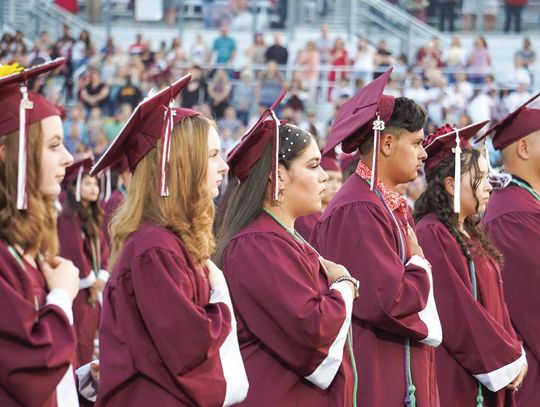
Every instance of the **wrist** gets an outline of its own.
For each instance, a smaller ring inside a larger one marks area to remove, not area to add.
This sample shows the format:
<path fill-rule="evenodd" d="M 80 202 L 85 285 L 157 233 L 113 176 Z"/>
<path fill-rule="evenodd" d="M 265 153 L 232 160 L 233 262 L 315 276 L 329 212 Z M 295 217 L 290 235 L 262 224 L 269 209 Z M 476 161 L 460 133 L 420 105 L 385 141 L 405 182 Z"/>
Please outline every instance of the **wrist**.
<path fill-rule="evenodd" d="M 359 289 L 360 285 L 359 280 L 349 275 L 345 274 L 346 275 L 342 275 L 335 280 L 334 283 L 347 282 L 350 284 L 353 290 L 353 299 L 357 299 L 359 296 Z"/>

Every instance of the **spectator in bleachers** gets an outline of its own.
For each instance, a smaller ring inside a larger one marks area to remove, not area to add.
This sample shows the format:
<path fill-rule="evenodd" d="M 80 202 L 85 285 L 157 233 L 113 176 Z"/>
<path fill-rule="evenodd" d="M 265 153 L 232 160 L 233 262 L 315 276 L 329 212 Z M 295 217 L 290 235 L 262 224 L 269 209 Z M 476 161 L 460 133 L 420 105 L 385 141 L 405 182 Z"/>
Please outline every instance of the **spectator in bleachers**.
<path fill-rule="evenodd" d="M 478 29 L 477 24 L 480 24 L 478 16 L 483 16 L 484 30 L 487 31 L 493 31 L 495 27 L 496 19 L 498 12 L 499 0 L 484 0 L 480 2 L 477 0 L 463 0 L 462 12 L 463 14 L 463 31 L 472 31 Z"/>
<path fill-rule="evenodd" d="M 310 109 L 311 110 L 307 110 L 304 120 L 300 122 L 299 127 L 306 130 L 314 136 L 318 142 L 320 141 L 322 145 L 320 145 L 321 148 L 325 145 L 326 135 L 324 131 L 324 124 L 319 122 L 315 113 L 315 111 Z"/>
<path fill-rule="evenodd" d="M 469 80 L 474 84 L 481 84 L 488 73 L 489 74 L 491 70 L 491 58 L 485 38 L 481 36 L 479 36 L 475 39 L 473 48 L 470 53 L 467 60 L 467 65 L 469 72 Z"/>
<path fill-rule="evenodd" d="M 507 112 L 512 112 L 523 104 L 533 96 L 528 90 L 528 82 L 522 82 L 517 85 L 517 89 L 508 94 L 503 100 L 503 105 Z"/>
<path fill-rule="evenodd" d="M 107 139 L 109 143 L 116 137 L 125 124 L 129 118 L 133 110 L 132 106 L 127 103 L 123 103 L 116 109 L 114 117 L 109 117 L 104 120 L 104 128 Z"/>
<path fill-rule="evenodd" d="M 249 69 L 245 69 L 240 72 L 240 80 L 233 86 L 232 106 L 236 109 L 237 116 L 244 126 L 247 126 L 250 115 L 251 106 L 256 99 L 255 94 L 255 86 L 253 82 L 253 75 Z"/>
<path fill-rule="evenodd" d="M 286 47 L 281 44 L 281 33 L 277 31 L 274 35 L 274 44 L 268 47 L 265 53 L 265 59 L 267 63 L 271 61 L 275 62 L 279 65 L 286 65 L 288 60 L 288 51 Z"/>
<path fill-rule="evenodd" d="M 287 92 L 286 96 L 285 105 L 291 108 L 294 112 L 296 122 L 299 123 L 302 114 L 305 110 L 308 103 L 310 103 L 309 96 L 309 92 L 305 86 L 301 78 L 298 74 L 294 75 L 290 84 L 287 88 Z"/>
<path fill-rule="evenodd" d="M 128 51 L 130 55 L 142 55 L 146 48 L 145 44 L 143 42 L 143 38 L 141 33 L 137 33 L 136 36 L 135 43 L 129 46 Z"/>
<path fill-rule="evenodd" d="M 297 72 L 309 93 L 309 97 L 313 100 L 315 100 L 317 92 L 317 88 L 319 83 L 320 57 L 320 53 L 316 46 L 315 42 L 312 40 L 307 41 L 305 49 L 300 50 L 297 56 L 296 64 L 303 69 Z"/>
<path fill-rule="evenodd" d="M 527 6 L 528 0 L 505 0 L 505 23 L 504 30 L 507 34 L 511 30 L 512 20 L 514 21 L 514 26 L 516 34 L 517 33 L 521 32 L 521 17 L 523 9 Z"/>
<path fill-rule="evenodd" d="M 82 104 L 77 104 L 72 107 L 68 117 L 63 123 L 64 135 L 64 143 L 67 150 L 73 155 L 75 155 L 79 148 L 80 143 L 88 145 L 89 141 L 84 120 L 84 110 Z"/>
<path fill-rule="evenodd" d="M 79 38 L 73 45 L 71 53 L 71 58 L 72 68 L 74 72 L 78 70 L 81 66 L 87 66 L 91 57 L 95 55 L 96 52 L 95 47 L 91 39 L 88 31 L 82 30 L 80 33 Z"/>
<path fill-rule="evenodd" d="M 428 113 L 428 117 L 434 122 L 438 125 L 445 122 L 444 117 L 448 112 L 443 111 L 444 109 L 444 103 L 447 93 L 447 83 L 446 78 L 442 75 L 440 75 L 437 80 L 431 83 L 428 87 L 426 91 L 427 98 L 425 106 Z"/>
<path fill-rule="evenodd" d="M 439 16 L 438 25 L 440 31 L 445 31 L 446 27 L 446 22 L 448 22 L 448 31 L 452 32 L 454 31 L 455 13 L 455 9 L 457 2 L 456 0 L 438 0 L 437 4 L 439 9 Z"/>
<path fill-rule="evenodd" d="M 99 107 L 95 107 L 90 110 L 89 116 L 86 122 L 86 127 L 88 135 L 88 144 L 92 149 L 98 142 L 98 140 L 102 133 L 105 134 L 105 129 L 102 115 L 102 111 Z"/>
<path fill-rule="evenodd" d="M 176 62 L 181 62 L 183 63 L 188 62 L 189 59 L 187 53 L 182 49 L 182 45 L 180 37 L 176 37 L 172 40 L 170 48 L 166 51 L 166 58 L 170 65 Z"/>
<path fill-rule="evenodd" d="M 465 102 L 469 101 L 473 96 L 474 92 L 474 88 L 471 82 L 467 81 L 467 76 L 465 72 L 457 72 L 453 75 L 455 80 L 453 84 L 450 88 L 450 92 L 454 93 L 461 96 Z"/>
<path fill-rule="evenodd" d="M 88 70 L 88 77 L 87 82 L 81 90 L 80 93 L 80 97 L 87 111 L 95 107 L 103 108 L 107 101 L 110 89 L 108 85 L 102 81 L 99 71 L 93 67 Z"/>
<path fill-rule="evenodd" d="M 254 41 L 252 45 L 246 49 L 245 53 L 247 60 L 248 64 L 251 65 L 255 64 L 257 65 L 261 65 L 265 63 L 265 55 L 267 47 L 264 41 L 264 37 L 262 33 L 255 33 Z"/>
<path fill-rule="evenodd" d="M 514 58 L 514 66 L 512 70 L 508 71 L 503 82 L 505 87 L 511 90 L 516 90 L 520 85 L 524 85 L 527 88 L 529 88 L 531 84 L 531 77 L 529 72 L 523 65 L 521 59 L 517 58 Z M 509 111 L 513 111 L 513 109 Z"/>
<path fill-rule="evenodd" d="M 332 84 L 341 80 L 341 78 L 346 77 L 348 78 L 348 73 L 339 69 L 348 67 L 351 63 L 347 50 L 345 46 L 345 43 L 341 37 L 337 37 L 335 41 L 334 46 L 330 53 L 330 62 L 333 68 L 338 68 L 329 72 L 328 81 Z"/>
<path fill-rule="evenodd" d="M 377 68 L 377 72 L 374 74 L 374 78 L 376 78 L 382 74 L 388 67 L 394 64 L 395 60 L 391 52 L 387 48 L 386 42 L 384 40 L 380 40 L 378 45 L 375 56 L 375 64 Z"/>
<path fill-rule="evenodd" d="M 497 120 L 500 115 L 498 105 L 497 93 L 495 87 L 487 87 L 480 91 L 476 91 L 476 95 L 469 103 L 467 109 L 468 114 L 474 123 L 484 120 Z"/>
<path fill-rule="evenodd" d="M 329 35 L 329 28 L 327 24 L 322 24 L 320 31 L 320 35 L 316 42 L 317 49 L 319 50 L 320 56 L 321 64 L 328 64 L 330 60 L 330 53 L 333 46 L 333 42 Z"/>
<path fill-rule="evenodd" d="M 50 52 L 47 46 L 43 44 L 41 40 L 36 40 L 32 49 L 28 55 L 29 66 L 36 65 L 32 62 L 38 59 L 45 62 L 50 60 Z"/>
<path fill-rule="evenodd" d="M 526 36 L 523 40 L 523 47 L 515 53 L 515 58 L 520 60 L 523 67 L 527 69 L 530 75 L 532 84 L 534 78 L 533 74 L 535 66 L 536 60 L 536 52 L 532 49 L 531 40 Z"/>
<path fill-rule="evenodd" d="M 394 98 L 400 97 L 403 95 L 403 91 L 400 87 L 402 82 L 399 82 L 391 77 L 390 77 L 387 82 L 384 92 L 385 95 L 391 96 L 396 97 Z M 357 91 L 361 89 L 362 88 L 357 88 Z"/>
<path fill-rule="evenodd" d="M 232 85 L 225 69 L 217 69 L 208 85 L 208 101 L 212 110 L 213 117 L 218 120 L 224 116 L 224 110 L 228 107 L 232 91 Z"/>
<path fill-rule="evenodd" d="M 195 40 L 195 43 L 191 46 L 189 55 L 191 59 L 191 64 L 201 66 L 207 63 L 209 58 L 209 51 L 204 39 L 203 35 L 201 33 L 197 33 Z"/>
<path fill-rule="evenodd" d="M 104 46 L 100 49 L 100 53 L 103 55 L 108 53 L 115 54 L 117 50 L 116 46 L 112 37 L 108 37 Z"/>
<path fill-rule="evenodd" d="M 116 74 L 119 68 L 115 61 L 113 53 L 106 52 L 103 56 L 101 61 L 100 68 L 101 77 L 104 82 L 110 86 L 113 82 Z"/>
<path fill-rule="evenodd" d="M 435 60 L 435 66 L 440 67 L 444 65 L 442 61 L 442 51 L 440 47 L 440 41 L 438 37 L 434 37 L 424 46 L 419 49 L 416 56 L 416 66 L 422 67 L 426 67 L 431 64 L 431 61 Z"/>
<path fill-rule="evenodd" d="M 405 9 L 405 10 L 416 18 L 424 22 L 426 21 L 426 8 L 429 4 L 429 0 L 403 0 L 402 5 Z"/>
<path fill-rule="evenodd" d="M 274 61 L 267 62 L 267 69 L 261 72 L 257 85 L 258 85 L 257 91 L 258 99 L 258 106 L 263 106 L 266 108 L 272 105 L 279 95 L 285 84 L 282 74 L 279 72 L 277 63 Z M 280 109 L 280 105 L 274 110 L 279 117 Z"/>
<path fill-rule="evenodd" d="M 201 105 L 206 99 L 207 90 L 206 79 L 202 70 L 199 66 L 195 65 L 187 72 L 192 74 L 192 79 L 186 86 L 181 93 L 182 107 L 187 108 L 194 109 L 196 105 Z M 211 118 L 211 115 L 206 117 Z"/>
<path fill-rule="evenodd" d="M 223 117 L 218 120 L 217 123 L 218 129 L 220 133 L 226 130 L 230 131 L 232 135 L 236 135 L 239 131 L 242 126 L 242 122 L 237 118 L 236 110 L 231 106 L 229 106 L 224 109 L 224 113 Z"/>
<path fill-rule="evenodd" d="M 225 64 L 230 65 L 233 61 L 235 57 L 237 49 L 236 41 L 231 37 L 229 35 L 229 28 L 227 24 L 223 23 L 220 29 L 221 35 L 215 39 L 212 50 L 212 56 L 211 60 L 218 64 Z"/>
<path fill-rule="evenodd" d="M 349 80 L 347 77 L 342 77 L 335 85 L 329 89 L 330 93 L 329 95 L 329 99 L 336 107 L 341 105 L 342 102 L 352 97 L 355 93 L 355 89 L 353 89 Z"/>
<path fill-rule="evenodd" d="M 419 75 L 415 75 L 412 79 L 410 86 L 406 86 L 403 92 L 403 96 L 412 99 L 422 106 L 425 106 L 428 100 L 429 96 L 422 79 Z"/>
<path fill-rule="evenodd" d="M 370 82 L 372 79 L 375 66 L 375 49 L 368 42 L 366 38 L 360 37 L 358 40 L 356 55 L 354 57 L 354 61 L 353 65 L 354 69 L 354 79 L 361 78 L 365 82 Z"/>
<path fill-rule="evenodd" d="M 442 55 L 443 63 L 449 68 L 454 68 L 463 67 L 466 65 L 467 55 L 466 49 L 462 47 L 461 40 L 459 36 L 456 35 L 452 37 L 451 45 L 445 53 L 443 50 L 443 57 Z"/>
<path fill-rule="evenodd" d="M 220 130 L 219 134 L 221 142 L 221 154 L 225 157 L 228 153 L 237 143 L 237 139 L 235 138 L 235 134 L 229 129 L 228 128 L 224 130 Z"/>

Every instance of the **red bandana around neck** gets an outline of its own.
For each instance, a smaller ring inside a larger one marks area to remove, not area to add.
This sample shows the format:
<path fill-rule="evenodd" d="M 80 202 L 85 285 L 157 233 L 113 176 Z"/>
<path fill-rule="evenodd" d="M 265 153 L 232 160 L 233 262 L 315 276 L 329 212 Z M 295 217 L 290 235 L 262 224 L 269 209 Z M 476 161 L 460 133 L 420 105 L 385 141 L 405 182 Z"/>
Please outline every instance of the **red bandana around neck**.
<path fill-rule="evenodd" d="M 406 216 L 408 209 L 408 204 L 405 198 L 404 198 L 397 192 L 393 190 L 382 182 L 380 179 L 377 179 L 377 183 L 376 187 L 381 194 L 386 204 L 387 204 L 391 211 L 399 210 L 402 215 Z M 357 167 L 356 172 L 361 178 L 369 182 L 371 178 L 371 169 L 361 160 L 360 160 Z"/>

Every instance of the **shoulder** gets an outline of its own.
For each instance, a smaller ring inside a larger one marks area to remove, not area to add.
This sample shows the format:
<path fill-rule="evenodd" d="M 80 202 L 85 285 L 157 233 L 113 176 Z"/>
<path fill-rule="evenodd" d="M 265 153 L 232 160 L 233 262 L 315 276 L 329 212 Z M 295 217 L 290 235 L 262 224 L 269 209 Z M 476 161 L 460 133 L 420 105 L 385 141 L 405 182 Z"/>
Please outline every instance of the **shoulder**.
<path fill-rule="evenodd" d="M 184 259 L 187 257 L 187 252 L 180 238 L 171 231 L 164 227 L 153 224 L 147 223 L 142 225 L 139 229 L 131 234 L 126 240 L 123 251 L 129 253 L 133 258 L 138 258 L 152 252 L 161 251 L 165 251 L 173 254 L 177 257 Z"/>

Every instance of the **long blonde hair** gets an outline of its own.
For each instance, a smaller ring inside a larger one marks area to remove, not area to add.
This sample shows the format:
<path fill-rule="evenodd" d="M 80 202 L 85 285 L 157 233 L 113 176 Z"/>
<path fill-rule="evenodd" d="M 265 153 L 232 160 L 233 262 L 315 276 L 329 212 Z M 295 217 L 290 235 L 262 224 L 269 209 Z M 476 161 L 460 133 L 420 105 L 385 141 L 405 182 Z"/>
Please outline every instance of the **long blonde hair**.
<path fill-rule="evenodd" d="M 18 164 L 18 154 L 19 130 L 11 134 L 0 136 L 0 146 L 4 146 L 6 150 L 5 158 L 0 160 L 0 238 L 11 245 L 18 245 L 26 252 L 37 252 L 49 255 L 54 255 L 58 253 L 58 241 L 56 225 L 57 214 L 54 204 L 55 198 L 42 196 L 40 192 L 42 154 L 44 143 L 41 122 L 32 124 L 28 128 L 27 193 L 28 209 L 20 211 L 16 207 Z"/>
<path fill-rule="evenodd" d="M 129 235 L 139 229 L 142 223 L 149 222 L 169 229 L 180 238 L 196 263 L 200 264 L 209 258 L 214 250 L 215 244 L 212 228 L 214 216 L 214 208 L 212 196 L 207 180 L 208 164 L 208 134 L 211 126 L 216 127 L 212 121 L 201 116 L 184 119 L 174 126 L 172 135 L 169 168 L 169 196 L 163 198 L 159 196 L 160 162 L 162 140 L 158 140 L 157 147 L 150 150 L 137 165 L 128 188 L 125 198 L 111 221 L 110 232 L 112 246 L 111 270 L 119 256 L 124 243 Z"/>

